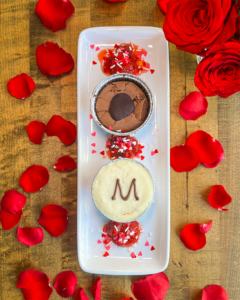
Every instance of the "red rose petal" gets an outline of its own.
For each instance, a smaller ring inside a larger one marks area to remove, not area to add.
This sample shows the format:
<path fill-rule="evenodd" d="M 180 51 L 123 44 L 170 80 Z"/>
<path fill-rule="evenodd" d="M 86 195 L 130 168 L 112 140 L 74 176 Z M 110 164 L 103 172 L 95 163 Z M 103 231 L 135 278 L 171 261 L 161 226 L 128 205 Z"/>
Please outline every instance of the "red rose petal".
<path fill-rule="evenodd" d="M 67 228 L 68 222 L 68 213 L 66 209 L 61 206 L 52 204 L 45 206 L 42 210 L 39 218 L 38 221 L 43 228 L 48 231 L 51 236 L 53 237 L 57 237 L 63 234 Z"/>
<path fill-rule="evenodd" d="M 31 95 L 35 88 L 35 83 L 32 78 L 28 75 L 24 73 L 21 74 L 9 80 L 7 86 L 9 93 L 13 96 L 19 99 L 25 99 Z"/>
<path fill-rule="evenodd" d="M 92 143 L 91 146 L 96 147 L 96 143 Z"/>
<path fill-rule="evenodd" d="M 206 237 L 204 232 L 203 234 L 200 230 L 200 227 L 201 225 L 197 223 L 193 223 L 195 224 L 189 224 L 184 227 L 181 232 L 180 237 L 181 241 L 184 243 L 185 247 L 191 250 L 195 251 L 203 248 L 206 244 Z"/>
<path fill-rule="evenodd" d="M 18 224 L 21 218 L 22 214 L 22 210 L 18 211 L 18 212 L 13 214 L 8 212 L 3 209 L 1 209 L 0 212 L 0 221 L 2 224 L 2 229 L 5 230 L 9 230 L 13 228 L 14 226 Z"/>
<path fill-rule="evenodd" d="M 54 0 L 56 1 L 48 0 L 38 0 L 35 10 L 36 13 L 41 20 L 44 26 L 48 28 L 48 29 L 52 29 L 52 33 L 62 29 L 66 28 L 66 21 L 71 17 L 74 12 L 75 9 L 72 3 L 68 0 Z"/>
<path fill-rule="evenodd" d="M 150 250 L 153 251 L 155 250 L 155 247 L 153 245 Z"/>
<path fill-rule="evenodd" d="M 95 65 L 98 63 L 94 61 L 92 62 L 94 66 Z"/>
<path fill-rule="evenodd" d="M 200 230 L 202 233 L 206 233 L 211 229 L 212 225 L 212 221 L 209 222 L 205 224 L 201 225 L 200 226 Z"/>
<path fill-rule="evenodd" d="M 54 169 L 57 171 L 69 171 L 74 169 L 77 168 L 77 165 L 73 158 L 72 158 L 68 156 L 64 156 L 60 158 L 59 158 L 57 162 L 54 166 Z"/>
<path fill-rule="evenodd" d="M 90 115 L 90 119 L 93 119 L 93 117 L 90 113 L 89 117 Z"/>
<path fill-rule="evenodd" d="M 198 152 L 194 148 L 187 145 L 180 145 L 182 146 L 177 146 L 170 149 L 170 166 L 177 172 L 186 172 L 190 171 L 194 169 L 198 166 L 200 162 L 200 158 Z"/>
<path fill-rule="evenodd" d="M 96 132 L 93 132 L 91 135 L 95 137 L 96 136 Z"/>
<path fill-rule="evenodd" d="M 205 132 L 201 130 L 198 130 L 190 135 L 185 144 L 194 148 L 198 151 L 200 158 L 200 162 L 203 163 L 208 163 L 210 164 L 215 162 L 218 158 L 219 151 L 216 143 L 212 136 Z"/>
<path fill-rule="evenodd" d="M 133 252 L 130 254 L 132 258 L 136 258 L 136 256 L 134 252 Z"/>
<path fill-rule="evenodd" d="M 110 254 L 106 251 L 103 255 L 103 257 L 108 257 L 109 255 Z"/>
<path fill-rule="evenodd" d="M 222 146 L 219 141 L 215 140 L 215 142 L 218 148 L 218 156 L 217 160 L 213 163 L 209 164 L 205 163 L 203 163 L 204 166 L 208 168 L 213 168 L 217 166 L 222 160 L 224 157 L 224 150 Z"/>
<path fill-rule="evenodd" d="M 149 246 L 149 243 L 148 240 L 145 244 L 145 246 Z"/>
<path fill-rule="evenodd" d="M 138 254 L 138 256 L 142 256 L 142 253 L 141 250 Z"/>
<path fill-rule="evenodd" d="M 169 286 L 169 281 L 166 275 L 162 272 L 161 273 L 157 273 L 152 275 L 146 276 L 146 278 L 140 280 L 133 283 L 132 287 L 132 291 L 137 300 L 147 300 L 145 299 L 152 300 L 160 300 L 165 299 L 166 295 L 167 290 L 168 292 Z"/>
<path fill-rule="evenodd" d="M 35 144 L 40 144 L 42 143 L 42 139 L 47 127 L 43 122 L 36 121 L 32 121 L 32 122 L 28 124 L 27 129 L 28 135 L 31 142 Z"/>
<path fill-rule="evenodd" d="M 213 185 L 210 193 L 208 197 L 209 204 L 214 208 L 218 210 L 224 211 L 228 211 L 228 209 L 223 209 L 222 207 L 231 203 L 232 199 L 230 195 L 226 192 L 225 188 L 221 185 Z"/>
<path fill-rule="evenodd" d="M 18 227 L 17 233 L 17 237 L 20 243 L 25 244 L 23 245 L 29 246 L 36 245 L 42 242 L 44 237 L 43 230 L 40 228 L 24 228 Z"/>
<path fill-rule="evenodd" d="M 155 71 L 156 70 L 150 69 L 151 74 L 153 74 Z"/>
<path fill-rule="evenodd" d="M 203 289 L 202 296 L 201 300 L 215 300 L 213 299 L 220 300 L 229 300 L 228 295 L 225 289 L 218 285 L 212 285 L 208 286 Z"/>
<path fill-rule="evenodd" d="M 48 121 L 46 132 L 47 136 L 57 136 L 65 145 L 69 145 L 73 143 L 75 141 L 77 132 L 76 130 L 76 126 L 71 122 L 66 120 L 60 116 L 59 115 L 55 115 Z"/>
<path fill-rule="evenodd" d="M 45 167 L 37 165 L 33 165 L 33 166 L 28 167 L 25 172 L 21 175 L 19 183 L 24 190 L 29 193 L 33 193 L 39 191 L 48 183 L 49 179 L 49 173 L 47 169 Z"/>
<path fill-rule="evenodd" d="M 105 151 L 103 151 L 99 153 L 102 155 L 105 155 Z"/>
<path fill-rule="evenodd" d="M 51 42 L 47 42 L 44 44 L 42 44 L 37 47 L 36 52 L 36 56 L 37 64 L 42 73 L 48 77 L 50 76 L 48 75 L 59 75 L 69 71 L 73 68 L 74 64 L 74 62 L 72 56 L 63 49 L 59 47 L 57 43 L 56 44 Z"/>
<path fill-rule="evenodd" d="M 89 300 L 89 299 L 86 295 L 83 289 L 84 288 L 81 288 L 77 290 L 75 296 L 75 298 L 73 299 L 78 300 Z"/>
<path fill-rule="evenodd" d="M 33 270 L 26 270 L 28 271 L 21 272 L 19 275 L 17 284 L 17 288 L 21 289 L 25 300 L 47 300 L 50 298 L 53 289 L 50 287 L 50 283 L 49 279 L 45 273 L 39 271 Z"/>
<path fill-rule="evenodd" d="M 101 300 L 101 278 L 97 278 L 99 279 L 96 279 L 92 286 L 91 291 L 92 295 L 93 293 L 94 299 L 95 300 Z"/>
<path fill-rule="evenodd" d="M 24 206 L 26 202 L 26 196 L 14 190 L 8 190 L 4 195 L 2 198 L 1 204 L 1 208 L 8 212 L 13 214 L 19 212 Z"/>
<path fill-rule="evenodd" d="M 201 116 L 207 113 L 208 103 L 205 97 L 199 92 L 191 92 L 185 99 L 184 98 L 180 104 L 179 108 L 179 112 L 184 119 L 189 120 L 196 120 Z"/>
<path fill-rule="evenodd" d="M 157 2 L 159 7 L 161 11 L 165 14 L 167 13 L 167 7 L 169 0 L 158 0 Z"/>
<path fill-rule="evenodd" d="M 75 292 L 77 285 L 77 278 L 73 271 L 64 271 L 60 273 L 59 273 L 54 284 L 54 287 L 56 291 L 61 297 L 66 298 L 71 297 Z"/>
<path fill-rule="evenodd" d="M 141 156 L 141 160 L 144 160 L 145 158 L 145 156 Z"/>
<path fill-rule="evenodd" d="M 92 150 L 92 154 L 98 153 L 96 151 L 96 150 Z"/>

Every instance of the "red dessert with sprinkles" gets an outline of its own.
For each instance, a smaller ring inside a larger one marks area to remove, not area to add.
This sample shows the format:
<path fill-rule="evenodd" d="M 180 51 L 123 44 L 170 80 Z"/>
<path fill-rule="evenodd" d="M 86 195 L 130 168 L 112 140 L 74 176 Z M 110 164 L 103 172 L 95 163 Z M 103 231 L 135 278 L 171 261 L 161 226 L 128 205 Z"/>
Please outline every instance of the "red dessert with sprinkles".
<path fill-rule="evenodd" d="M 112 135 L 108 137 L 106 144 L 106 153 L 111 160 L 114 160 L 119 158 L 119 157 L 132 159 L 136 157 L 139 158 L 142 153 L 142 149 L 145 147 L 141 145 L 141 144 L 136 138 L 129 135 L 120 137 L 121 136 L 118 136 Z"/>
<path fill-rule="evenodd" d="M 141 235 L 142 230 L 139 223 L 136 221 L 131 222 L 127 223 L 120 223 L 112 221 L 110 221 L 105 225 L 104 226 L 104 231 L 105 231 L 107 235 L 105 236 L 106 242 L 104 240 L 104 243 L 109 243 L 105 245 L 108 246 L 107 245 L 112 242 L 118 246 L 123 247 L 131 247 L 131 246 L 139 241 L 140 233 Z"/>
<path fill-rule="evenodd" d="M 150 64 L 143 59 L 147 56 L 147 51 L 141 47 L 132 43 L 123 43 L 121 44 L 115 44 L 114 49 L 105 49 L 99 52 L 98 59 L 100 62 L 103 73 L 108 76 L 118 73 L 127 73 L 132 74 L 138 76 L 149 71 L 150 71 Z"/>

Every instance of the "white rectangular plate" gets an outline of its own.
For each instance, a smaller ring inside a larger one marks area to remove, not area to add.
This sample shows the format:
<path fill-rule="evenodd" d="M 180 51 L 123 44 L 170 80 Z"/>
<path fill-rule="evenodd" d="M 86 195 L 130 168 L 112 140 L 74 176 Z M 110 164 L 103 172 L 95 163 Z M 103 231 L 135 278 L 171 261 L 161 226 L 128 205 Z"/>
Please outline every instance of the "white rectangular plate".
<path fill-rule="evenodd" d="M 78 221 L 77 225 L 78 245 L 78 257 L 81 268 L 86 272 L 99 274 L 118 275 L 151 274 L 163 271 L 167 267 L 169 259 L 170 225 L 170 176 L 169 145 L 169 67 L 168 44 L 161 29 L 152 27 L 100 27 L 85 30 L 80 34 L 78 48 L 78 76 L 77 80 L 78 96 L 78 207 Z M 97 84 L 106 77 L 102 72 L 97 57 L 98 51 L 89 46 L 93 44 L 101 49 L 113 48 L 114 44 L 132 42 L 146 49 L 148 53 L 145 61 L 150 63 L 151 69 L 155 70 L 154 74 L 148 72 L 140 76 L 149 86 L 153 93 L 154 111 L 150 122 L 136 134 L 136 138 L 144 144 L 143 154 L 145 158 L 142 162 L 151 171 L 155 184 L 155 197 L 150 209 L 138 221 L 143 225 L 144 231 L 137 246 L 132 249 L 138 258 L 132 260 L 128 248 L 112 246 L 109 252 L 110 256 L 106 258 L 102 256 L 106 251 L 103 244 L 97 244 L 98 239 L 102 240 L 101 235 L 97 230 L 101 230 L 108 221 L 96 208 L 91 197 L 91 187 L 94 177 L 100 168 L 110 160 L 108 158 L 104 159 L 99 153 L 105 149 L 107 133 L 100 129 L 94 121 L 89 119 L 90 109 L 90 96 Z M 151 157 L 148 143 L 157 148 L 159 153 Z M 147 239 L 152 235 L 149 242 L 150 246 L 145 246 Z M 152 245 L 156 247 L 154 251 L 149 251 Z M 144 256 L 137 256 L 140 250 Z M 96 148 L 92 147 L 91 143 L 96 143 Z M 93 60 L 97 62 L 97 66 L 92 64 Z M 96 132 L 96 136 L 91 136 L 92 132 Z M 93 148 L 98 153 L 92 154 Z"/>

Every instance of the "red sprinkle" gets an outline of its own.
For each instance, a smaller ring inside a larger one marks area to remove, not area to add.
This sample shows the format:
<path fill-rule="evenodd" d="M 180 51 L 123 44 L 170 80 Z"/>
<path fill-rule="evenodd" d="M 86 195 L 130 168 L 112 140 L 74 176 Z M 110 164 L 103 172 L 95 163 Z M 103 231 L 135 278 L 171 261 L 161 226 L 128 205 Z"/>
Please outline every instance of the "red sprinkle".
<path fill-rule="evenodd" d="M 141 160 L 144 160 L 145 157 L 143 156 L 141 156 Z"/>
<path fill-rule="evenodd" d="M 155 151 L 156 155 L 158 152 L 158 150 L 156 148 Z"/>
<path fill-rule="evenodd" d="M 155 247 L 153 245 L 150 250 L 153 251 L 155 250 Z"/>
<path fill-rule="evenodd" d="M 93 119 L 93 117 L 90 113 L 89 117 L 90 115 L 90 119 Z"/>
<path fill-rule="evenodd" d="M 150 69 L 151 74 L 152 74 L 156 71 L 154 69 Z"/>
<path fill-rule="evenodd" d="M 105 257 L 109 256 L 109 253 L 106 251 L 103 255 L 103 257 Z"/>
<path fill-rule="evenodd" d="M 95 137 L 96 136 L 96 132 L 92 133 L 91 135 Z"/>
<path fill-rule="evenodd" d="M 102 155 L 105 155 L 105 151 L 103 151 L 99 153 Z"/>
<path fill-rule="evenodd" d="M 94 61 L 92 62 L 94 66 L 95 65 L 98 63 Z"/>

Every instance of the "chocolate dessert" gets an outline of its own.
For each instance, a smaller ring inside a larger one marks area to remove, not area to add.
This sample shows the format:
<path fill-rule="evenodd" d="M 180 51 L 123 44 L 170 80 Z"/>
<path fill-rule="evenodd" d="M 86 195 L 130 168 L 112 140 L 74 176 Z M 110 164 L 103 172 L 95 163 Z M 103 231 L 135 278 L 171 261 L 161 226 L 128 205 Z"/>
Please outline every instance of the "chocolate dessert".
<path fill-rule="evenodd" d="M 102 124 L 107 128 L 111 127 L 113 131 L 121 130 L 122 131 L 130 131 L 135 129 L 139 127 L 145 120 L 148 112 L 148 108 L 149 104 L 147 99 L 144 93 L 137 85 L 132 82 L 128 81 L 116 81 L 105 86 L 99 95 L 96 101 L 96 112 L 99 119 Z"/>

